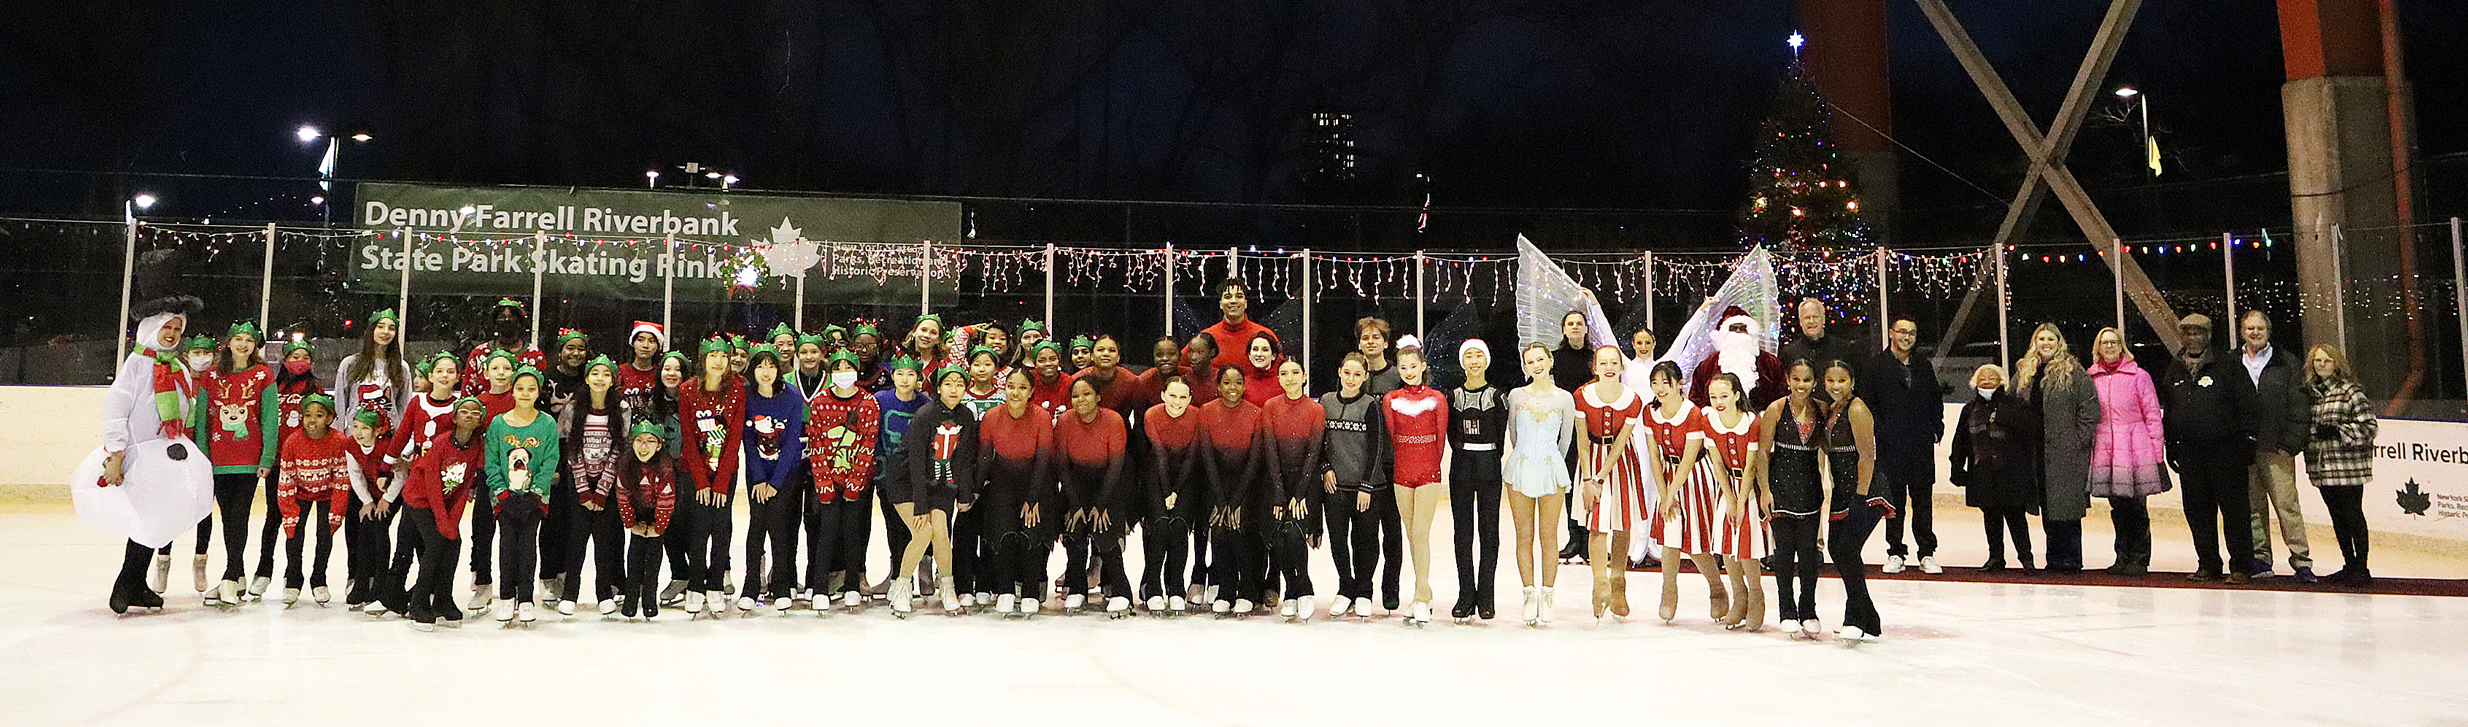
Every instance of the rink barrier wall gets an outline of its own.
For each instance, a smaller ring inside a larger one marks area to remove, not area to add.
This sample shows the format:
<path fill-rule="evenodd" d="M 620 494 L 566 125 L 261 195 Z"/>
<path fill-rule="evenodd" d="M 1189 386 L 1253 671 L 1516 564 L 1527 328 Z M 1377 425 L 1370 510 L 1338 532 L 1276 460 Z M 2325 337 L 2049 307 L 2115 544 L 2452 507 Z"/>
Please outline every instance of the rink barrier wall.
<path fill-rule="evenodd" d="M 2411 420 L 2383 420 L 2378 437 L 2374 481 L 2366 486 L 2366 515 L 2377 545 L 2468 557 L 2468 424 Z M 107 388 L 96 386 L 0 386 L 0 422 L 10 423 L 0 443 L 0 502 L 43 502 L 67 500 L 67 475 L 87 452 L 100 445 L 99 412 Z M 2302 457 L 2296 465 L 2303 513 L 2318 558 L 2337 557 L 2327 511 L 2306 481 Z M 2155 527 L 2184 527 L 2180 491 L 2174 488 L 2149 500 Z M 1948 484 L 1945 455 L 1951 436 L 1938 444 L 1935 504 L 1942 508 L 1963 507 L 1963 491 Z M 2091 517 L 2106 518 L 2106 503 L 2094 497 Z M 1949 432 L 1960 407 L 1951 403 L 1944 409 Z"/>

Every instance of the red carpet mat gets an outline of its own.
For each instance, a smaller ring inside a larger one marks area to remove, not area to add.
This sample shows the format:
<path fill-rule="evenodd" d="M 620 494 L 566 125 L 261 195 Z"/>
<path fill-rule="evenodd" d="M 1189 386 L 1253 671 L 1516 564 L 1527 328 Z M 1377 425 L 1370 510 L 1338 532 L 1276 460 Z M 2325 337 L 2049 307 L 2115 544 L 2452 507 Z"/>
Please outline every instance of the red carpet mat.
<path fill-rule="evenodd" d="M 1875 564 L 1866 568 L 1870 579 L 2123 587 L 2251 590 L 2426 596 L 2468 597 L 2468 580 L 2376 577 L 2369 586 L 2360 587 L 2323 582 L 2306 584 L 2284 573 L 2270 578 L 2255 580 L 2246 585 L 2191 581 L 2181 572 L 2154 572 L 2141 576 L 2118 576 L 2095 570 L 2062 575 L 2043 570 L 2026 571 L 2010 567 L 2001 571 L 1983 571 L 1975 567 L 1947 567 L 1942 575 L 1928 575 L 1913 566 L 1898 574 L 1884 575 Z M 1679 566 L 1682 572 L 1695 573 L 1694 563 L 1684 562 Z M 1821 569 L 1824 577 L 1836 577 L 1832 564 Z"/>

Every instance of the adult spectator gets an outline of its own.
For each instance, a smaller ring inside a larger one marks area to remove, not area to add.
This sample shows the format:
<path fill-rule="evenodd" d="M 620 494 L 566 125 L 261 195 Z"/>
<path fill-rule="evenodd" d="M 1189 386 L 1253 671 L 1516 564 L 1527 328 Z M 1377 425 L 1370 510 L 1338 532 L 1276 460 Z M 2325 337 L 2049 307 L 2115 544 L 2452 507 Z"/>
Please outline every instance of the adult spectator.
<path fill-rule="evenodd" d="M 2081 522 L 2089 509 L 2091 448 L 2101 417 L 2100 401 L 2082 365 L 2070 352 L 2062 332 L 2052 323 L 2041 323 L 2034 332 L 2029 350 L 2016 364 L 2016 390 L 2038 410 L 2042 435 L 2039 461 L 2040 507 L 2047 546 L 2047 566 L 2052 573 L 2077 573 L 2082 569 Z"/>
<path fill-rule="evenodd" d="M 2250 519 L 2254 547 L 2251 577 L 2264 579 L 2273 575 L 2270 521 L 2275 512 L 2295 577 L 2302 582 L 2315 582 L 2305 528 L 2296 492 L 2293 466 L 2295 455 L 2306 450 L 2310 431 L 2311 397 L 2303 390 L 2305 377 L 2294 355 L 2270 345 L 2271 320 L 2260 310 L 2250 310 L 2240 319 L 2241 363 L 2254 388 L 2252 419 L 2255 443 L 2254 459 L 2248 470 L 2248 495 L 2252 508 Z"/>
<path fill-rule="evenodd" d="M 1780 359 L 1786 366 L 1795 361 L 1807 360 L 1820 370 L 1831 362 L 1840 361 L 1857 366 L 1872 349 L 1867 349 L 1858 341 L 1846 334 L 1827 335 L 1828 313 L 1824 302 L 1813 296 L 1801 298 L 1797 305 L 1797 319 L 1800 332 L 1796 339 L 1782 346 Z M 1832 400 L 1821 385 L 1811 394 L 1821 401 Z"/>
<path fill-rule="evenodd" d="M 1937 539 L 1933 530 L 1933 488 L 1936 473 L 1934 447 L 1944 433 L 1943 393 L 1929 359 L 1916 353 L 1919 326 L 1909 317 L 1898 317 L 1890 323 L 1887 347 L 1861 359 L 1856 396 L 1867 403 L 1875 419 L 1876 463 L 1887 484 L 1886 496 L 1895 515 L 1885 522 L 1888 556 L 1882 571 L 1895 574 L 1905 569 L 1912 553 L 1905 541 L 1906 519 L 1921 571 L 1931 575 L 1944 572 L 1935 557 Z"/>
<path fill-rule="evenodd" d="M 2110 506 L 2116 560 L 2106 571 L 2112 575 L 2139 576 L 2147 574 L 2151 545 L 2150 525 L 2146 499 L 2171 487 L 2165 469 L 2166 456 L 2161 409 L 2150 375 L 2136 363 L 2117 328 L 2104 328 L 2095 337 L 2089 374 L 2098 396 L 2101 419 L 2094 438 L 2090 477 L 2091 495 L 2105 498 Z"/>
<path fill-rule="evenodd" d="M 2368 533 L 2361 504 L 2364 486 L 2372 480 L 2373 452 L 2378 423 L 2340 348 L 2318 343 L 2307 356 L 2307 389 L 2311 397 L 2311 435 L 2306 454 L 2310 482 L 2317 487 L 2331 516 L 2335 535 L 2344 560 L 2341 570 L 2326 578 L 2333 583 L 2362 587 L 2372 583 L 2368 563 Z"/>
<path fill-rule="evenodd" d="M 2197 557 L 2197 570 L 2187 578 L 2196 581 L 2222 581 L 2239 586 L 2251 581 L 2248 561 L 2254 552 L 2245 473 L 2256 449 L 2248 413 L 2252 411 L 2253 387 L 2251 378 L 2213 343 L 2212 321 L 2203 314 L 2191 314 L 2180 321 L 2181 349 L 2171 362 L 2158 389 L 2169 461 L 2182 483 L 2184 511 Z M 2227 561 L 2218 548 L 2225 539 Z"/>

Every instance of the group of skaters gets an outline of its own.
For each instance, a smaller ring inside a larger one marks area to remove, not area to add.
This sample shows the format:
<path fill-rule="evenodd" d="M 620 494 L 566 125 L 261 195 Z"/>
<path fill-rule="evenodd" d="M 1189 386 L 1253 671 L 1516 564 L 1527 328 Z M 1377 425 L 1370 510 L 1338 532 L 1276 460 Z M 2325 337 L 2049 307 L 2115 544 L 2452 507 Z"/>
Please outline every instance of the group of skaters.
<path fill-rule="evenodd" d="M 1748 311 L 1723 310 L 1702 362 L 1658 361 L 1653 331 L 1634 331 L 1629 352 L 1606 344 L 1582 310 L 1561 319 L 1565 340 L 1496 351 L 1482 339 L 1434 352 L 1375 317 L 1358 321 L 1332 390 L 1313 395 L 1305 368 L 1273 331 L 1248 317 L 1249 290 L 1233 279 L 1215 289 L 1222 320 L 1186 340 L 1154 340 L 1146 368 L 1125 361 L 1124 342 L 1101 332 L 1060 341 L 1039 321 L 952 323 L 924 314 L 890 337 L 872 321 L 673 343 L 663 325 L 637 321 L 616 346 L 570 328 L 535 347 L 527 309 L 509 299 L 492 308 L 492 337 L 466 350 L 407 360 L 393 311 L 371 315 L 357 350 L 321 373 L 309 343 L 235 323 L 219 338 L 190 334 L 194 302 L 147 305 L 105 409 L 105 483 L 120 484 L 123 450 L 148 439 L 191 440 L 211 464 L 216 512 L 195 525 L 194 584 L 204 604 L 331 602 L 327 563 L 341 535 L 347 607 L 429 629 L 473 616 L 516 625 L 593 610 L 606 618 L 853 612 L 882 601 L 903 618 L 927 600 L 943 613 L 1273 616 L 1433 621 L 1432 523 L 1449 503 L 1460 622 L 1497 617 L 1502 510 L 1509 518 L 1521 622 L 1550 624 L 1562 558 L 1580 556 L 1593 572 L 1587 606 L 1597 618 L 1627 618 L 1631 567 L 1660 567 L 1659 619 L 1676 620 L 1682 562 L 1706 579 L 1710 617 L 1730 629 L 1819 637 L 1815 581 L 1829 558 L 1846 594 L 1836 639 L 1870 641 L 1884 631 L 1864 583 L 1863 546 L 1886 523 L 1889 571 L 1940 572 L 1929 508 L 1945 400 L 1910 319 L 1894 319 L 1882 348 L 1828 334 L 1821 301 L 1798 304 L 1799 335 L 1775 353 Z M 2278 513 L 2297 578 L 2313 579 L 2295 504 L 2291 460 L 2300 453 L 2333 515 L 2350 584 L 2368 580 L 2360 493 L 2370 474 L 2374 419 L 2336 347 L 2315 346 L 2303 361 L 2271 347 L 2267 317 L 2244 317 L 2238 348 L 2219 351 L 2206 318 L 2187 317 L 2180 350 L 2156 380 L 2135 362 L 2115 328 L 2099 332 L 2086 365 L 2052 324 L 2041 326 L 2015 367 L 1980 366 L 1952 428 L 1952 481 L 1984 515 L 1992 570 L 2007 568 L 2006 533 L 2022 570 L 2036 569 L 2026 515 L 2041 517 L 2048 571 L 2083 569 L 2080 526 L 2093 496 L 2107 498 L 2117 526 L 2115 573 L 2144 573 L 2151 552 L 2145 499 L 2181 478 L 2203 579 L 2237 582 L 2272 572 L 2266 518 Z M 131 542 L 110 606 L 160 609 L 174 552 Z M 887 573 L 867 573 L 877 519 L 892 559 Z M 1311 559 L 1326 550 L 1338 582 L 1314 584 Z M 1458 381 L 1432 381 L 1433 356 L 1454 356 Z M 208 568 L 209 541 L 221 535 L 221 573 Z M 1136 534 L 1138 584 L 1126 548 Z"/>

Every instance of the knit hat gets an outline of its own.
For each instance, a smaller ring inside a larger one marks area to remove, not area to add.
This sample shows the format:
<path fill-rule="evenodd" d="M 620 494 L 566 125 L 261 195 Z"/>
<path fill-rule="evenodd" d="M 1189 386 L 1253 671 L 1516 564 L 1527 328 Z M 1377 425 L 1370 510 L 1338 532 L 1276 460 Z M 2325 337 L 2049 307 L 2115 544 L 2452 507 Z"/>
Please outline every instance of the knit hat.
<path fill-rule="evenodd" d="M 629 341 L 644 333 L 651 333 L 665 349 L 668 344 L 668 338 L 665 328 L 661 324 L 639 320 L 634 322 L 629 332 Z"/>
<path fill-rule="evenodd" d="M 1488 358 L 1491 352 L 1486 342 L 1477 338 L 1470 338 L 1461 343 L 1458 354 L 1461 359 L 1470 351 L 1481 351 Z"/>

